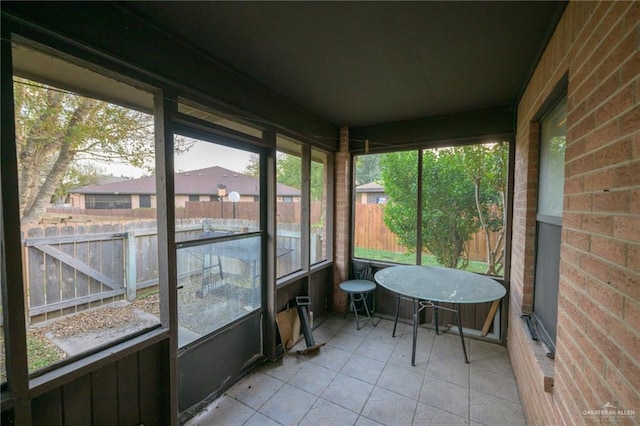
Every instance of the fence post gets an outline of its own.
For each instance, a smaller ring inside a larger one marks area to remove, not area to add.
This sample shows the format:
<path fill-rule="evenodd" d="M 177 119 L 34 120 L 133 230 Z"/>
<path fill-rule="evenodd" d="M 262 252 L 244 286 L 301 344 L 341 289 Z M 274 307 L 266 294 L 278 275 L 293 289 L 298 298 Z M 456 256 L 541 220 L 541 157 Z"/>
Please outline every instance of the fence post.
<path fill-rule="evenodd" d="M 130 230 L 125 233 L 127 241 L 126 260 L 126 294 L 128 302 L 136 299 L 136 273 L 137 269 L 136 260 L 136 234 L 134 230 Z"/>

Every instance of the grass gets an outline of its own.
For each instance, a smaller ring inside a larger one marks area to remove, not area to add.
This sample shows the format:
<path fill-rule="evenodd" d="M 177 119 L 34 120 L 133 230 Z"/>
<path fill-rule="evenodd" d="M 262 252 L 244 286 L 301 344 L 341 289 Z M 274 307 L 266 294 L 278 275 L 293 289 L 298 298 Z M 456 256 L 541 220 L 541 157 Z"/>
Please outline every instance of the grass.
<path fill-rule="evenodd" d="M 27 335 L 27 347 L 29 371 L 31 372 L 55 363 L 64 358 L 64 354 L 48 339 L 43 334 L 36 332 L 29 332 Z"/>
<path fill-rule="evenodd" d="M 355 247 L 354 250 L 354 257 L 358 258 L 382 261 L 387 262 L 414 265 L 416 260 L 416 256 L 415 253 L 401 253 Z M 478 273 L 485 273 L 486 269 L 486 263 L 478 261 L 469 261 L 469 263 L 465 270 Z M 440 266 L 436 260 L 435 256 L 423 254 L 422 257 L 422 265 Z"/>

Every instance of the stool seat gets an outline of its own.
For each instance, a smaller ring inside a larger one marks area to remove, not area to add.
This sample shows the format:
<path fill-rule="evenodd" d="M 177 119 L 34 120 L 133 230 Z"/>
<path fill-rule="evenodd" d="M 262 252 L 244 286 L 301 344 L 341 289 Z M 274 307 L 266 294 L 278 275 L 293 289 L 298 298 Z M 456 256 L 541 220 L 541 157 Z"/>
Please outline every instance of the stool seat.
<path fill-rule="evenodd" d="M 374 291 L 376 287 L 375 283 L 367 280 L 349 280 L 343 282 L 339 284 L 340 289 L 348 293 L 368 293 Z"/>
<path fill-rule="evenodd" d="M 370 322 L 374 327 L 377 325 L 372 319 L 366 301 L 366 295 L 375 291 L 377 285 L 373 282 L 368 280 L 355 279 L 345 281 L 339 284 L 340 289 L 349 295 L 349 309 L 355 314 L 356 322 L 356 326 L 358 330 L 361 328 L 360 322 Z M 366 315 L 366 317 L 362 319 L 358 319 L 358 309 L 356 305 L 357 302 L 361 303 L 362 309 Z M 345 317 L 348 312 L 345 313 Z"/>

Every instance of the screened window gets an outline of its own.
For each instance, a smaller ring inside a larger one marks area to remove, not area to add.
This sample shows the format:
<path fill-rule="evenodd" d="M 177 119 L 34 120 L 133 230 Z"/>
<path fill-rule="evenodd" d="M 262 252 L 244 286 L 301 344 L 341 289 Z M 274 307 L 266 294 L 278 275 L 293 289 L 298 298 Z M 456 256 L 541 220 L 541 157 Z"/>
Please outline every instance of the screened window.
<path fill-rule="evenodd" d="M 483 144 L 365 155 L 356 157 L 355 180 L 354 257 L 395 263 L 437 265 L 499 276 L 503 275 L 505 231 L 505 201 L 507 181 L 508 144 L 504 141 Z"/>
<path fill-rule="evenodd" d="M 395 263 L 416 264 L 416 240 L 418 159 L 416 151 L 385 154 L 373 154 L 358 156 L 355 161 L 354 257 Z M 390 199 L 386 205 L 375 202 L 376 198 Z"/>
<path fill-rule="evenodd" d="M 329 169 L 328 156 L 326 153 L 312 149 L 311 154 L 310 198 L 310 263 L 313 264 L 320 262 L 328 258 L 327 235 L 327 212 L 328 177 Z"/>
<path fill-rule="evenodd" d="M 113 214 L 112 209 L 132 209 L 131 196 L 123 191 L 121 185 L 147 184 L 144 176 L 155 164 L 154 125 L 148 108 L 133 109 L 115 103 L 116 95 L 106 102 L 98 92 L 90 96 L 92 88 L 109 87 L 116 93 L 124 93 L 146 105 L 153 105 L 153 95 L 120 82 L 112 76 L 105 77 L 17 43 L 14 47 L 14 97 L 21 228 L 23 235 L 25 305 L 27 309 L 27 346 L 29 371 L 35 371 L 113 343 L 159 325 L 158 264 L 156 221 L 155 211 L 143 221 Z M 106 188 L 102 194 L 87 194 L 84 203 L 73 204 L 104 212 L 91 211 L 91 224 L 70 222 L 63 226 L 48 226 L 54 214 L 48 211 L 50 200 L 74 195 L 71 189 L 88 185 Z M 68 73 L 83 77 L 59 86 L 55 82 L 57 77 L 63 79 Z M 32 67 L 34 63 L 47 63 L 47 67 Z M 128 178 L 116 183 L 114 176 Z M 86 85 L 74 89 L 76 83 Z"/>
<path fill-rule="evenodd" d="M 126 195 L 98 194 L 96 195 L 85 195 L 85 207 L 88 209 L 131 209 L 132 205 L 131 200 L 131 195 Z"/>
<path fill-rule="evenodd" d="M 534 287 L 534 315 L 541 335 L 553 353 L 555 347 L 556 333 L 561 240 L 564 179 L 564 158 L 566 146 L 566 120 L 567 114 L 565 97 L 541 120 L 541 130 L 538 197 L 536 254 L 536 265 Z"/>
<path fill-rule="evenodd" d="M 180 135 L 175 137 L 175 144 L 182 144 L 183 149 L 175 154 L 174 162 L 178 171 L 174 177 L 176 197 L 176 236 L 177 246 L 179 347 L 182 347 L 229 324 L 261 307 L 261 243 L 259 203 L 253 200 L 260 192 L 259 155 L 225 145 L 214 136 L 208 141 Z M 199 201 L 201 196 L 179 196 L 189 191 L 216 195 L 212 201 Z"/>
<path fill-rule="evenodd" d="M 302 234 L 302 205 L 301 200 L 302 190 L 302 148 L 300 144 L 288 138 L 279 135 L 277 139 L 276 178 L 277 185 L 276 190 L 277 201 L 276 205 L 277 223 L 276 221 L 277 241 L 276 252 L 277 256 L 276 273 L 279 278 L 302 269 L 302 246 L 301 242 Z"/>
<path fill-rule="evenodd" d="M 152 206 L 151 195 L 140 195 L 139 198 L 139 207 L 142 208 L 151 208 Z"/>

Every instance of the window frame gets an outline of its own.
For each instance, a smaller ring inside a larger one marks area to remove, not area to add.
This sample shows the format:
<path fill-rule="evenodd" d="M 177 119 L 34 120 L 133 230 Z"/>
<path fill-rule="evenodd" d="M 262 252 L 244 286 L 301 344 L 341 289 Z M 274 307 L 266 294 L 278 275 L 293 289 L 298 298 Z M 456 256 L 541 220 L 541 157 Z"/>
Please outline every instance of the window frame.
<path fill-rule="evenodd" d="M 543 116 L 539 119 L 540 129 L 538 169 L 538 178 L 535 234 L 534 274 L 533 282 L 532 309 L 531 313 L 535 326 L 535 330 L 542 339 L 549 350 L 547 354 L 548 358 L 554 358 L 556 349 L 555 339 L 557 330 L 557 312 L 559 281 L 559 265 L 562 227 L 563 204 L 561 202 L 559 215 L 554 215 L 538 213 L 542 202 L 540 187 L 548 177 L 542 173 L 544 164 L 551 160 L 544 155 L 551 152 L 544 147 L 552 142 L 545 138 L 545 120 L 556 118 L 556 114 L 564 109 L 561 122 L 564 122 L 564 136 L 566 141 L 567 102 L 568 98 L 566 93 L 562 93 L 553 102 Z M 555 279 L 556 271 L 549 271 L 545 270 L 545 278 L 549 272 L 553 274 L 554 280 L 541 279 L 542 272 L 538 269 L 548 265 L 540 265 L 549 254 L 557 254 L 558 263 L 557 280 Z M 550 227 L 559 228 L 552 246 L 541 247 L 542 235 L 546 234 L 545 241 L 549 238 L 549 231 L 542 231 Z M 551 312 L 546 309 L 549 304 L 555 304 L 555 308 L 551 307 Z M 550 318 L 550 313 L 552 317 L 555 311 L 555 318 Z M 564 164 L 565 151 L 562 155 Z M 544 303 L 545 309 L 539 307 Z M 564 192 L 564 185 L 560 188 Z"/>

